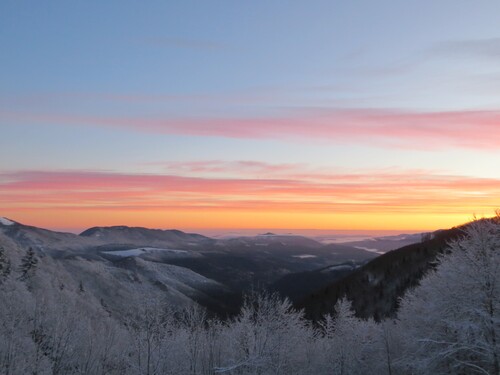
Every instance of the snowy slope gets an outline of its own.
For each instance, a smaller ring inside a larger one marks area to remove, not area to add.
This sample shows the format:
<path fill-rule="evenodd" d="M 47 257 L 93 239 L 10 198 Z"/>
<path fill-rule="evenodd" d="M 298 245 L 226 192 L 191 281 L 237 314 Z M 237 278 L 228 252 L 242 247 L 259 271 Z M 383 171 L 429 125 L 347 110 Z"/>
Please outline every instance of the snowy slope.
<path fill-rule="evenodd" d="M 12 221 L 4 217 L 0 217 L 0 225 L 9 226 L 16 224 Z"/>

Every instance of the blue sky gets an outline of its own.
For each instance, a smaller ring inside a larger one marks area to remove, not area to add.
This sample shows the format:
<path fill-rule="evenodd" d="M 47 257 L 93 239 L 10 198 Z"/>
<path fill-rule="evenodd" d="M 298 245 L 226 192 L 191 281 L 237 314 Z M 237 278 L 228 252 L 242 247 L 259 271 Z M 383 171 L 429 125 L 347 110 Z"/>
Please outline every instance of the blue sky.
<path fill-rule="evenodd" d="M 462 42 L 497 39 L 500 8 L 499 2 L 442 1 L 436 2 L 357 1 L 351 2 L 329 1 L 265 1 L 243 2 L 220 1 L 144 2 L 137 1 L 79 2 L 56 1 L 52 2 L 4 1 L 1 5 L 1 44 L 4 51 L 1 81 L 3 94 L 58 93 L 90 94 L 205 95 L 234 96 L 268 95 L 276 100 L 268 101 L 268 106 L 307 101 L 360 100 L 391 107 L 400 102 L 399 95 L 410 96 L 412 90 L 436 82 L 451 89 L 447 77 L 459 78 L 466 83 L 480 73 L 496 73 L 494 56 L 489 60 L 472 46 L 468 48 Z M 418 93 L 410 105 L 417 108 L 452 108 L 463 103 L 447 102 L 446 98 L 427 100 Z M 489 107 L 486 99 L 482 104 L 475 101 L 468 107 Z M 235 107 L 245 107 L 251 104 L 243 98 Z M 447 88 L 434 85 L 433 89 L 439 91 Z"/>
<path fill-rule="evenodd" d="M 201 170 L 191 171 L 172 169 L 172 163 L 227 162 L 251 161 L 273 165 L 293 164 L 301 176 L 314 169 L 326 175 L 344 172 L 381 175 L 389 170 L 404 174 L 422 170 L 429 179 L 459 177 L 478 179 L 499 179 L 500 113 L 500 2 L 491 1 L 306 1 L 148 1 L 67 2 L 3 1 L 0 5 L 0 47 L 3 51 L 0 74 L 0 175 L 0 185 L 12 183 L 12 173 L 66 171 L 141 174 L 187 174 L 199 178 L 242 177 L 233 170 Z M 477 204 L 477 212 L 492 211 L 498 192 L 477 187 L 460 195 L 484 197 Z M 31 205 L 24 194 L 15 205 L 0 199 L 0 208 L 16 217 L 30 218 L 26 211 Z M 462 220 L 474 204 L 440 210 L 430 207 L 429 215 L 456 215 L 453 220 Z M 38 203 L 32 209 L 51 213 L 55 205 Z M 247 172 L 253 178 L 270 178 L 253 170 Z M 112 205 L 130 207 L 131 202 L 121 201 Z M 399 209 L 409 216 L 415 209 Z M 85 206 L 98 208 L 94 200 Z M 332 219 L 330 227 L 340 224 Z M 383 199 L 375 205 L 383 208 Z"/>

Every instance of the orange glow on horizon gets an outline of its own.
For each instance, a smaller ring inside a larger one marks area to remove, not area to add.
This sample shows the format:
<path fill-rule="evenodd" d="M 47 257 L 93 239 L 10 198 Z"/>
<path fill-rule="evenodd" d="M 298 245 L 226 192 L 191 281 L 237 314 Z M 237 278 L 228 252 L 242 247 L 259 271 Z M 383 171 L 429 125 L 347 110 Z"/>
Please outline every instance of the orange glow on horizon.
<path fill-rule="evenodd" d="M 166 212 L 144 211 L 113 211 L 91 210 L 80 211 L 76 210 L 67 212 L 59 210 L 32 210 L 21 212 L 5 212 L 5 216 L 21 223 L 50 229 L 61 228 L 78 228 L 82 230 L 95 226 L 110 226 L 119 225 L 138 226 L 151 228 L 191 230 L 196 229 L 262 229 L 333 230 L 350 230 L 383 231 L 387 230 L 408 231 L 427 231 L 447 228 L 465 223 L 472 219 L 473 214 L 388 214 L 372 212 L 366 213 L 343 213 L 339 214 L 317 213 L 269 212 L 233 212 L 221 211 L 217 212 L 177 211 Z"/>
<path fill-rule="evenodd" d="M 230 228 L 239 229 L 280 228 L 289 229 L 348 230 L 390 230 L 413 231 L 446 228 L 472 220 L 473 215 L 490 216 L 500 205 L 500 179 L 439 175 L 421 171 L 376 171 L 348 174 L 314 174 L 293 170 L 287 165 L 285 174 L 273 169 L 272 178 L 191 177 L 193 176 L 58 171 L 39 172 L 13 172 L 0 175 L 0 215 L 26 224 L 49 228 L 86 228 L 94 226 L 128 225 L 155 228 L 174 228 L 186 230 L 197 228 L 216 229 Z"/>

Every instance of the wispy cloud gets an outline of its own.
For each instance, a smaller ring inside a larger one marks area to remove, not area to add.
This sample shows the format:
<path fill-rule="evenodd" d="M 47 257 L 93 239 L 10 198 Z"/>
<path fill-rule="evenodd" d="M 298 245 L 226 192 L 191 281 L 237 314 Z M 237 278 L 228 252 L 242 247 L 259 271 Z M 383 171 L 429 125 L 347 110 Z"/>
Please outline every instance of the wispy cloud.
<path fill-rule="evenodd" d="M 270 139 L 303 141 L 311 140 L 340 143 L 357 143 L 375 145 L 386 147 L 405 147 L 415 149 L 439 149 L 453 147 L 496 150 L 500 149 L 500 111 L 416 112 L 386 109 L 320 109 L 292 110 L 280 116 L 225 118 L 193 118 L 109 117 L 13 112 L 0 112 L 0 120 L 6 123 L 24 123 L 70 125 L 104 126 L 160 134 L 220 137 L 247 139 Z"/>
<path fill-rule="evenodd" d="M 209 173 L 210 174 L 219 174 L 242 175 L 258 177 L 272 175 L 276 175 L 283 176 L 284 173 L 294 173 L 299 169 L 306 168 L 301 164 L 288 163 L 276 164 L 269 163 L 258 161 L 247 161 L 249 160 L 237 161 L 207 160 L 205 161 L 193 161 L 171 162 L 164 162 L 146 163 L 149 165 L 154 165 L 162 167 L 170 173 L 191 174 Z"/>
<path fill-rule="evenodd" d="M 456 58 L 457 57 L 467 57 L 498 60 L 500 57 L 500 38 L 489 38 L 487 39 L 483 39 L 459 40 L 442 42 L 437 44 L 430 50 L 430 54 Z"/>

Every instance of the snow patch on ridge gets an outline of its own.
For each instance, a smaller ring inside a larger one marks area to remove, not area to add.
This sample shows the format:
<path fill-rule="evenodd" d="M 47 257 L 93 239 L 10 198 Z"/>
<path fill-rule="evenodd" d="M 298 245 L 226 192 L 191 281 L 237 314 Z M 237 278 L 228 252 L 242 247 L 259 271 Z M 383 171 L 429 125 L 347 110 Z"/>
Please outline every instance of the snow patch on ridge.
<path fill-rule="evenodd" d="M 300 255 L 295 255 L 292 257 L 296 258 L 305 259 L 310 258 L 314 258 L 318 257 L 315 255 L 307 254 L 304 254 Z"/>
<path fill-rule="evenodd" d="M 0 224 L 4 225 L 5 226 L 9 226 L 15 224 L 14 222 L 4 217 L 0 217 Z"/>
<path fill-rule="evenodd" d="M 101 252 L 105 254 L 112 255 L 123 257 L 135 257 L 150 252 L 167 252 L 173 254 L 185 254 L 188 252 L 184 250 L 170 249 L 164 249 L 148 247 L 143 247 L 145 248 L 140 248 L 127 250 L 113 251 L 107 251 Z"/>
<path fill-rule="evenodd" d="M 365 247 L 361 246 L 354 246 L 355 248 L 367 251 L 372 252 L 379 254 L 385 254 L 385 252 L 378 249 Z"/>

